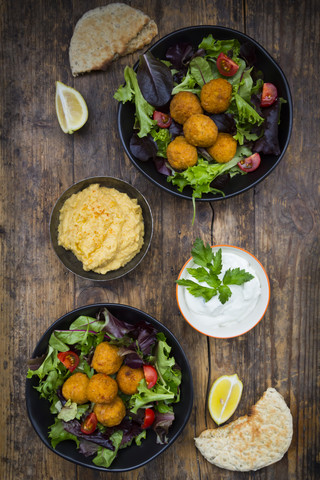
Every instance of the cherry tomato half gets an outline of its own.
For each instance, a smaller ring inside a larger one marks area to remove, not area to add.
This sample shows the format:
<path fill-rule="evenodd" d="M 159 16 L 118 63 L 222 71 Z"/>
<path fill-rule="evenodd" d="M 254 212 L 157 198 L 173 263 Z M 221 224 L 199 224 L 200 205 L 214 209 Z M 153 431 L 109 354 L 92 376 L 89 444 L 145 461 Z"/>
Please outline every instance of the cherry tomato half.
<path fill-rule="evenodd" d="M 67 351 L 65 352 L 59 352 L 57 356 L 58 358 L 63 364 L 70 372 L 73 372 L 78 365 L 79 363 L 79 358 L 77 354 L 75 352 L 71 351 Z"/>
<path fill-rule="evenodd" d="M 169 114 L 166 114 L 162 112 L 158 111 L 154 111 L 153 114 L 153 119 L 157 121 L 158 126 L 161 128 L 169 128 L 172 122 L 172 119 Z"/>
<path fill-rule="evenodd" d="M 243 159 L 238 162 L 238 165 L 240 169 L 246 172 L 252 172 L 258 168 L 260 164 L 261 160 L 259 153 L 254 153 L 254 154 L 247 158 Z"/>
<path fill-rule="evenodd" d="M 92 412 L 85 418 L 81 425 L 81 431 L 85 434 L 91 434 L 96 430 L 98 421 L 97 420 L 96 414 L 93 412 Z"/>
<path fill-rule="evenodd" d="M 144 421 L 141 427 L 142 429 L 146 429 L 150 427 L 153 423 L 155 418 L 155 414 L 154 411 L 150 408 L 146 408 L 145 412 Z"/>
<path fill-rule="evenodd" d="M 260 106 L 264 107 L 269 106 L 271 106 L 276 100 L 278 96 L 277 88 L 276 88 L 274 84 L 270 83 L 264 83 L 263 86 L 261 101 Z"/>
<path fill-rule="evenodd" d="M 230 77 L 234 75 L 238 71 L 239 67 L 240 66 L 233 61 L 233 60 L 223 53 L 220 53 L 218 57 L 216 62 L 219 73 L 222 75 Z"/>
<path fill-rule="evenodd" d="M 151 389 L 156 383 L 158 376 L 156 369 L 153 366 L 149 365 L 144 365 L 143 368 L 145 379 L 146 380 L 148 389 Z"/>

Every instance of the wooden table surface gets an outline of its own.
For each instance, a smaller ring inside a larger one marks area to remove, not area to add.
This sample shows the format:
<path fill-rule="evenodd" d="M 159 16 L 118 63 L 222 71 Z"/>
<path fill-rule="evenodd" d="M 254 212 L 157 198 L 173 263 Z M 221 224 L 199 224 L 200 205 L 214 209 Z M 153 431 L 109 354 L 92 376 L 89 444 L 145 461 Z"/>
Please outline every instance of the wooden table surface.
<path fill-rule="evenodd" d="M 253 479 L 258 480 L 291 479 L 312 480 L 320 477 L 319 410 L 319 193 L 319 89 L 320 12 L 318 0 L 270 0 L 163 1 L 133 0 L 127 3 L 144 11 L 157 22 L 160 37 L 178 28 L 201 24 L 223 25 L 245 32 L 265 47 L 285 71 L 292 91 L 294 104 L 294 126 L 289 148 L 277 169 L 254 189 L 226 201 L 198 204 L 195 223 L 192 228 L 192 203 L 170 195 L 155 187 L 136 170 L 124 153 L 117 130 L 117 104 L 112 95 L 123 79 L 123 67 L 136 61 L 138 54 L 118 60 L 107 71 L 73 78 L 69 67 L 68 48 L 75 23 L 87 9 L 110 3 L 102 0 L 57 1 L 1 0 L 0 5 L 0 70 L 1 100 L 0 104 L 1 212 L 0 222 L 1 286 L 0 352 L 2 369 L 0 384 L 1 480 L 51 479 L 112 479 L 113 475 L 76 466 L 51 452 L 41 442 L 28 420 L 25 405 L 25 379 L 27 363 L 40 336 L 57 318 L 76 307 L 96 302 L 113 302 L 132 305 L 154 316 L 173 331 L 186 351 L 192 368 L 195 394 L 191 417 L 184 431 L 172 447 L 154 461 L 135 471 L 117 475 L 117 479 Z M 50 213 L 57 198 L 71 184 L 87 176 L 108 175 L 122 178 L 138 188 L 150 202 L 154 218 L 154 236 L 147 256 L 135 271 L 123 278 L 104 285 L 79 279 L 64 269 L 51 248 L 48 228 Z M 175 280 L 181 267 L 189 256 L 193 241 L 199 236 L 210 244 L 232 244 L 248 250 L 258 257 L 267 270 L 271 285 L 271 301 L 266 315 L 256 328 L 238 338 L 222 340 L 207 337 L 193 330 L 182 318 L 175 300 Z M 293 415 L 294 435 L 289 451 L 280 462 L 254 473 L 238 473 L 220 469 L 207 462 L 195 449 L 193 438 L 203 430 L 214 426 L 206 407 L 207 388 L 219 375 L 236 373 L 244 383 L 243 396 L 233 419 L 247 412 L 269 386 L 275 387 L 284 397 Z M 64 134 L 57 123 L 54 100 L 56 79 L 80 90 L 88 103 L 89 119 L 85 127 L 73 136 Z"/>

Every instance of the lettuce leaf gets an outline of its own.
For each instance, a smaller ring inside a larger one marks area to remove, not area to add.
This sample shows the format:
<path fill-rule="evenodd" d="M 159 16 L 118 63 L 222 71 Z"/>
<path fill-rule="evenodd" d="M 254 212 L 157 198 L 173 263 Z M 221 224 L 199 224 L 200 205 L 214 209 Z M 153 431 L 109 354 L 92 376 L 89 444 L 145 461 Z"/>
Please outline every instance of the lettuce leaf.
<path fill-rule="evenodd" d="M 206 50 L 206 54 L 217 58 L 220 53 L 222 52 L 226 54 L 231 51 L 233 52 L 233 59 L 238 58 L 240 51 L 240 45 L 239 41 L 235 39 L 221 40 L 217 40 L 213 38 L 212 34 L 211 34 L 204 38 L 197 48 Z"/>
<path fill-rule="evenodd" d="M 150 131 L 153 126 L 156 125 L 156 121 L 152 120 L 153 111 L 156 109 L 146 101 L 143 96 L 139 87 L 136 74 L 134 70 L 130 67 L 126 66 L 124 72 L 124 76 L 126 83 L 125 85 L 121 85 L 115 93 L 114 96 L 115 99 L 124 103 L 128 101 L 134 101 L 135 105 L 135 116 L 137 121 L 139 125 L 139 131 L 138 136 L 143 137 L 147 135 Z"/>
<path fill-rule="evenodd" d="M 130 411 L 135 414 L 137 413 L 138 409 L 158 401 L 164 401 L 173 402 L 175 394 L 163 385 L 157 382 L 154 388 L 148 389 L 145 379 L 142 379 L 138 386 L 138 393 L 131 396 L 130 403 Z"/>

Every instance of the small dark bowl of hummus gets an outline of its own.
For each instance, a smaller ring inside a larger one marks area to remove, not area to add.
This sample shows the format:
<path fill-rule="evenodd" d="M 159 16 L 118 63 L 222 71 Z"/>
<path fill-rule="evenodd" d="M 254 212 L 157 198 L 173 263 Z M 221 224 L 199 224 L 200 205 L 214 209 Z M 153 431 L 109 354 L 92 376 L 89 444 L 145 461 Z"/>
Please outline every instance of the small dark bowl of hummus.
<path fill-rule="evenodd" d="M 95 281 L 110 281 L 121 277 L 132 271 L 143 259 L 149 248 L 153 233 L 153 221 L 151 209 L 145 197 L 132 185 L 120 179 L 109 177 L 91 177 L 80 181 L 67 189 L 58 199 L 52 211 L 50 222 L 50 235 L 53 248 L 59 259 L 69 271 L 83 278 Z"/>

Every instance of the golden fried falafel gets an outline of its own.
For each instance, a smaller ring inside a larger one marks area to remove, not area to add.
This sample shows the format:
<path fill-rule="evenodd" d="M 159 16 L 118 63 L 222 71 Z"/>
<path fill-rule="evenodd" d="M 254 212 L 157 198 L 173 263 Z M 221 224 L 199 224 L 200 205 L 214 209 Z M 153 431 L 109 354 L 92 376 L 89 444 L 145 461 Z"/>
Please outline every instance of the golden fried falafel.
<path fill-rule="evenodd" d="M 100 404 L 98 403 L 94 405 L 94 410 L 93 410 L 97 417 L 97 419 L 103 426 L 110 427 L 115 426 L 120 424 L 126 414 L 126 409 L 124 404 L 122 400 L 119 396 L 116 396 L 112 403 L 108 404 Z"/>
<path fill-rule="evenodd" d="M 198 113 L 203 113 L 199 98 L 194 93 L 190 92 L 183 91 L 174 95 L 170 103 L 170 115 L 176 122 L 180 124 L 184 124 L 187 119 L 192 115 Z"/>
<path fill-rule="evenodd" d="M 118 385 L 116 381 L 111 377 L 103 373 L 99 373 L 92 376 L 89 382 L 87 389 L 87 395 L 89 400 L 94 403 L 110 403 L 114 400 L 117 395 L 118 391 Z"/>
<path fill-rule="evenodd" d="M 216 125 L 213 120 L 206 115 L 202 114 L 195 114 L 188 118 L 183 127 L 184 134 L 187 142 L 194 146 L 203 147 L 209 147 L 215 143 L 218 133 L 218 129 Z"/>
<path fill-rule="evenodd" d="M 210 155 L 216 162 L 221 163 L 227 163 L 235 156 L 237 148 L 237 141 L 229 133 L 218 133 L 217 139 L 215 143 L 210 147 L 206 149 Z"/>
<path fill-rule="evenodd" d="M 117 346 L 113 345 L 108 342 L 103 342 L 98 344 L 95 350 L 92 361 L 91 365 L 96 371 L 100 373 L 104 373 L 108 375 L 112 375 L 118 371 L 124 359 L 118 354 L 119 349 Z"/>
<path fill-rule="evenodd" d="M 169 144 L 167 148 L 167 158 L 170 165 L 176 170 L 184 170 L 191 166 L 193 166 L 197 163 L 198 157 L 197 150 L 195 146 L 189 144 L 183 136 L 178 136 L 171 142 Z"/>
<path fill-rule="evenodd" d="M 64 383 L 62 387 L 62 394 L 65 399 L 76 403 L 80 405 L 88 402 L 89 400 L 87 394 L 87 390 L 89 382 L 89 378 L 85 373 L 77 372 L 69 377 Z"/>
<path fill-rule="evenodd" d="M 219 79 L 214 79 L 204 85 L 201 90 L 200 97 L 201 105 L 205 111 L 212 114 L 216 114 L 224 112 L 227 110 L 230 104 L 232 92 L 232 86 L 227 80 L 222 78 L 217 78 Z"/>
<path fill-rule="evenodd" d="M 137 387 L 140 382 L 144 377 L 143 368 L 131 368 L 127 365 L 123 365 L 120 369 L 117 374 L 116 380 L 118 384 L 119 388 L 123 393 L 128 395 L 132 395 L 138 391 Z"/>

